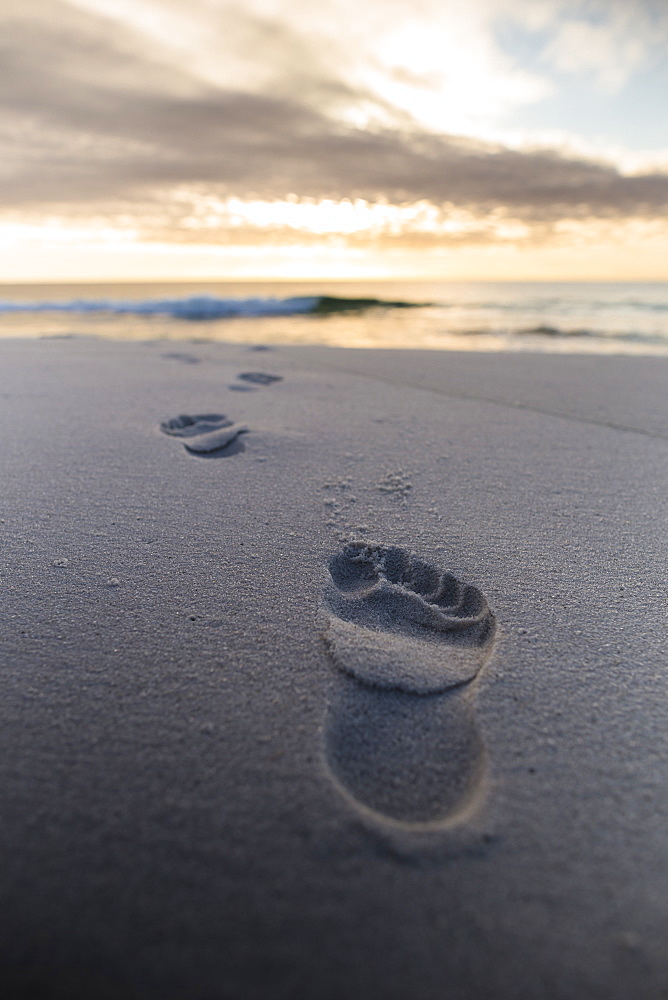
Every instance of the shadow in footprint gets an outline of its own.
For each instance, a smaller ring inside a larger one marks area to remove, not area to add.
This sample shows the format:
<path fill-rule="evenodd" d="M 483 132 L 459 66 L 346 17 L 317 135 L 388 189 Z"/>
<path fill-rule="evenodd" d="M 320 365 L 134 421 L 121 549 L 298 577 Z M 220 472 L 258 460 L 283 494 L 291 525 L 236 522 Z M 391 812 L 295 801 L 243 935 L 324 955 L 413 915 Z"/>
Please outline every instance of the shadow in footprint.
<path fill-rule="evenodd" d="M 244 426 L 235 424 L 223 414 L 204 414 L 192 415 L 182 414 L 159 424 L 163 433 L 181 438 L 187 451 L 200 457 L 227 457 L 245 450 L 239 438 L 240 435 L 246 433 L 248 429 Z"/>
<path fill-rule="evenodd" d="M 464 818 L 478 800 L 484 782 L 485 750 L 474 720 L 475 681 L 490 653 L 495 627 L 493 616 L 481 592 L 398 548 L 352 542 L 329 560 L 331 579 L 325 594 L 331 620 L 324 636 L 332 659 L 344 676 L 329 709 L 326 731 L 326 759 L 337 784 L 361 806 L 384 818 L 409 825 L 436 824 L 452 825 Z"/>
<path fill-rule="evenodd" d="M 237 378 L 249 383 L 266 386 L 283 380 L 282 376 L 275 375 L 261 372 L 245 372 L 237 375 Z"/>

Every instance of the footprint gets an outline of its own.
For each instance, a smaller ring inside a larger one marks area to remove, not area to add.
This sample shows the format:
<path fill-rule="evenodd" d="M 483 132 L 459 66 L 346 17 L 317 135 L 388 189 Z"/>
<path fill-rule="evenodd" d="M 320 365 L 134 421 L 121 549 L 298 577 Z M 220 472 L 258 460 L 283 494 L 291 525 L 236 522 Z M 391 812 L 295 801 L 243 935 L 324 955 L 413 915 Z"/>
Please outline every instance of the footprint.
<path fill-rule="evenodd" d="M 223 414 L 207 414 L 191 415 L 183 414 L 160 423 L 161 430 L 168 435 L 188 439 L 183 442 L 184 446 L 189 452 L 204 456 L 226 449 L 242 434 L 249 430 L 244 426 L 235 424 Z M 226 454 L 233 454 L 231 450 Z"/>
<path fill-rule="evenodd" d="M 217 414 L 204 414 L 192 415 L 182 414 L 176 417 L 162 422 L 160 426 L 162 431 L 167 434 L 180 437 L 186 437 L 204 434 L 219 428 L 231 426 L 232 422 L 225 415 Z"/>
<path fill-rule="evenodd" d="M 246 372 L 237 375 L 237 378 L 254 384 L 263 385 L 268 385 L 278 381 L 283 381 L 282 377 L 280 376 L 259 372 Z"/>
<path fill-rule="evenodd" d="M 454 825 L 464 819 L 479 801 L 484 782 L 485 750 L 474 720 L 476 680 L 491 650 L 496 623 L 482 592 L 398 548 L 357 542 L 348 544 L 330 560 L 326 603 L 331 615 L 325 638 L 331 658 L 342 673 L 339 689 L 331 705 L 326 728 L 326 758 L 334 779 L 358 805 L 385 819 L 409 825 Z"/>
<path fill-rule="evenodd" d="M 193 355 L 182 352 L 169 352 L 161 355 L 165 359 L 175 360 L 187 364 L 199 364 L 201 360 Z"/>

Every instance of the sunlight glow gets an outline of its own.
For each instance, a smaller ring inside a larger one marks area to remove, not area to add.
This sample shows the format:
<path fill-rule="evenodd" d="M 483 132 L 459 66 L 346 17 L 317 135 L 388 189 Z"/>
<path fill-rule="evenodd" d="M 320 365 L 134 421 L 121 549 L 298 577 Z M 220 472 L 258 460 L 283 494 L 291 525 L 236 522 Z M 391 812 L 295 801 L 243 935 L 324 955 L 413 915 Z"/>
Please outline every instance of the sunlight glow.
<path fill-rule="evenodd" d="M 263 232 L 289 231 L 315 236 L 364 236 L 370 239 L 429 234 L 449 238 L 483 236 L 501 241 L 527 239 L 531 232 L 525 224 L 509 217 L 501 207 L 480 215 L 449 203 L 438 206 L 426 200 L 398 205 L 381 202 L 372 203 L 363 199 L 343 200 L 299 198 L 295 195 L 283 200 L 244 200 L 234 197 L 224 199 L 192 189 L 181 188 L 172 194 L 173 201 L 183 208 L 179 226 L 191 234 L 219 232 L 232 240 L 236 230 L 251 228 L 257 231 L 258 237 Z"/>
<path fill-rule="evenodd" d="M 7 251 L 21 251 L 31 248 L 49 246 L 54 247 L 76 247 L 82 250 L 87 246 L 97 246 L 125 248 L 136 241 L 138 237 L 138 230 L 129 228 L 117 228 L 92 224 L 85 226 L 72 225 L 64 221 L 54 220 L 46 220 L 42 223 L 0 223 L 0 249 Z"/>
<path fill-rule="evenodd" d="M 438 131 L 485 136 L 492 123 L 510 107 L 536 101 L 550 94 L 552 88 L 546 81 L 510 65 L 491 49 L 487 36 L 465 21 L 457 23 L 450 13 L 440 24 L 413 22 L 400 25 L 379 41 L 373 62 L 360 70 L 360 77 L 382 100 L 404 110 L 423 126 Z"/>
<path fill-rule="evenodd" d="M 397 241 L 390 230 L 397 206 L 362 206 L 360 211 L 354 204 L 244 203 L 232 201 L 242 235 L 252 219 L 260 221 L 247 240 L 236 239 L 234 226 L 225 231 L 224 239 L 214 230 L 206 230 L 197 242 L 147 239 L 135 230 L 50 224 L 8 224 L 0 227 L 0 247 L 5 251 L 4 282 L 130 280 L 336 279 L 351 280 L 393 278 L 491 280 L 668 280 L 668 226 L 664 220 L 561 220 L 555 227 L 550 241 L 540 243 L 524 224 L 492 214 L 484 221 L 458 214 L 433 221 L 433 206 L 407 207 L 415 213 L 413 224 L 425 226 L 423 233 L 434 223 L 453 237 L 450 243 L 427 240 L 415 229 L 412 238 L 402 231 Z M 285 232 L 292 226 L 293 238 L 287 242 Z M 496 236 L 490 243 L 491 226 Z M 347 225 L 347 238 L 341 231 Z"/>

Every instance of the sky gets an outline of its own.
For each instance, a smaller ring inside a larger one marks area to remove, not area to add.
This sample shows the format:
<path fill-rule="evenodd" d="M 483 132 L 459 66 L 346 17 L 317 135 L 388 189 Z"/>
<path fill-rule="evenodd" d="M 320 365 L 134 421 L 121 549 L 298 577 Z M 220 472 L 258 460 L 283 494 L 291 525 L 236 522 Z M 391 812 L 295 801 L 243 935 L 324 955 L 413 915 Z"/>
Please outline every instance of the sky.
<path fill-rule="evenodd" d="M 24 0 L 0 0 L 0 227 L 1 281 L 315 279 L 668 280 L 668 2 L 662 0 L 317 0 Z"/>

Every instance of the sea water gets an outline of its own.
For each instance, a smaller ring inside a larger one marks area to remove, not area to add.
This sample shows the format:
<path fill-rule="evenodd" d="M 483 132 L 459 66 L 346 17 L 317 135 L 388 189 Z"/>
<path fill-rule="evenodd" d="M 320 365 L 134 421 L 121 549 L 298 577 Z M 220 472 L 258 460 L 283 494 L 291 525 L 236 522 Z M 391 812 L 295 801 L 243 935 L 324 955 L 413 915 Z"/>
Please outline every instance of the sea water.
<path fill-rule="evenodd" d="M 668 283 L 363 281 L 355 282 L 247 282 L 119 283 L 0 286 L 0 337 L 89 335 L 132 340 L 228 341 L 257 344 L 313 344 L 352 347 L 591 353 L 621 353 L 668 355 Z"/>

